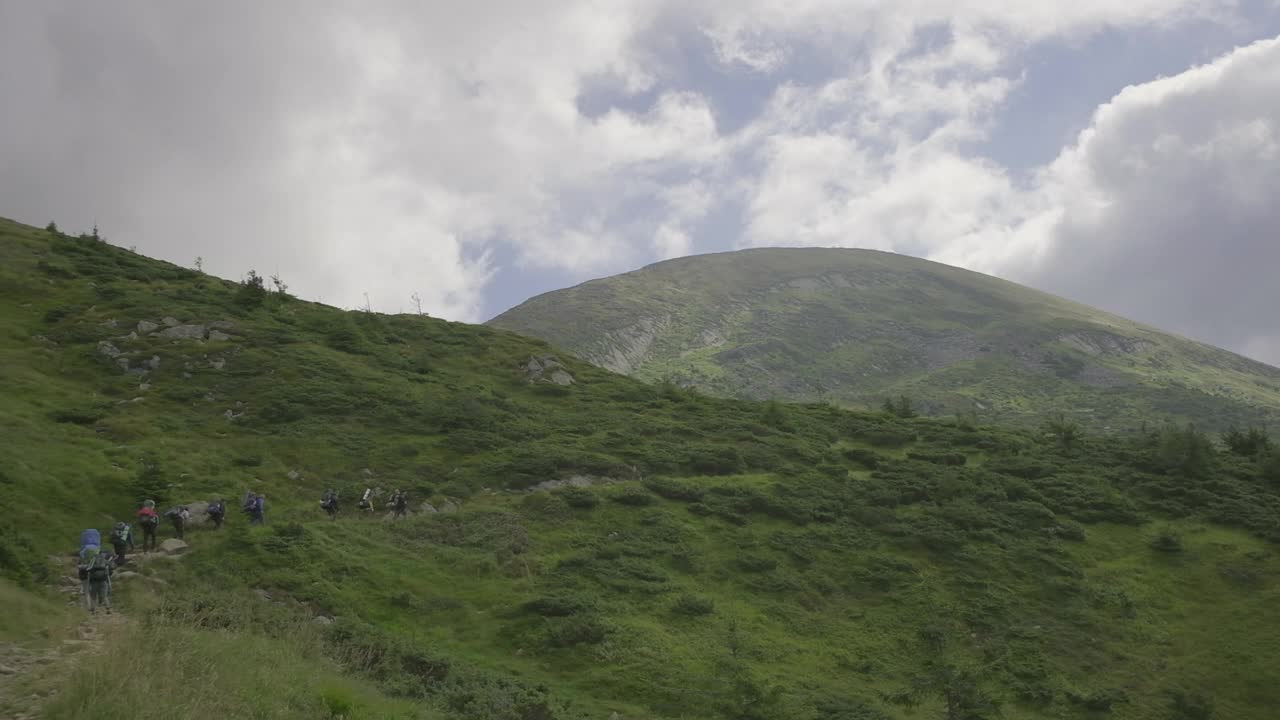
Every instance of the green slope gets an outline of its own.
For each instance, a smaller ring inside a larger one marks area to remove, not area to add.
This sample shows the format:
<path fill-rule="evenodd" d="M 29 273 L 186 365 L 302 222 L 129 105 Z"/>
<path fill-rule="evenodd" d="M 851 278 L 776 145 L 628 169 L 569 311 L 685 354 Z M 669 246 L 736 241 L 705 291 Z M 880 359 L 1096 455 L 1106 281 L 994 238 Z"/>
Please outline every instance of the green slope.
<path fill-rule="evenodd" d="M 682 258 L 539 296 L 491 320 L 488 324 L 548 340 L 596 364 L 650 381 L 667 378 L 722 396 L 801 401 L 834 401 L 851 407 L 877 407 L 885 397 L 906 393 L 935 415 L 972 411 L 992 420 L 1016 421 L 1064 412 L 1096 428 L 1133 429 L 1145 422 L 1192 420 L 1210 429 L 1280 419 L 1280 370 L 1000 279 L 919 259 L 876 251 L 832 249 L 762 249 Z"/>
<path fill-rule="evenodd" d="M 1199 434 L 1157 429 L 1124 438 L 1009 429 L 845 411 L 828 404 L 789 405 L 711 398 L 670 384 L 648 385 L 561 355 L 543 343 L 503 331 L 418 317 L 354 313 L 269 295 L 97 243 L 0 222 L 0 506 L 0 599 L 15 617 L 0 626 L 0 666 L 7 642 L 56 643 L 66 612 L 45 600 L 80 529 L 129 515 L 144 494 L 186 502 L 256 488 L 267 494 L 269 526 L 249 529 L 237 514 L 224 531 L 192 530 L 186 560 L 149 563 L 119 593 L 129 623 L 109 640 L 102 663 L 49 666 L 0 699 L 0 715 L 26 711 L 51 686 L 41 718 L 173 717 L 172 696 L 231 717 L 382 717 L 521 720 L 584 718 L 893 719 L 941 717 L 945 695 L 979 719 L 995 703 L 1006 718 L 1178 718 L 1270 718 L 1280 701 L 1273 670 L 1280 665 L 1280 453 L 1220 450 Z M 442 510 L 394 522 L 355 517 L 349 502 L 365 487 L 403 487 Z M 346 518 L 329 523 L 316 507 L 320 492 L 331 485 L 349 499 Z M 541 482 L 578 476 L 608 478 L 589 487 L 528 491 Z M 205 326 L 199 337 L 161 337 L 163 318 Z M 552 368 L 530 375 L 530 359 L 558 356 L 571 385 Z"/>

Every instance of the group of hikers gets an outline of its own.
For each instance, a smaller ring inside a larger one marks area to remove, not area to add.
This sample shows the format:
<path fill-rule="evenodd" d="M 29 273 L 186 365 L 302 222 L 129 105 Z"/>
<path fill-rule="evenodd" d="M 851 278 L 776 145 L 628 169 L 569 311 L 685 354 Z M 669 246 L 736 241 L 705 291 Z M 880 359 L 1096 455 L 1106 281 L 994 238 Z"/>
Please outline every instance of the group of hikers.
<path fill-rule="evenodd" d="M 133 525 L 121 521 L 116 523 L 108 538 L 111 545 L 111 553 L 102 550 L 101 535 L 97 529 L 85 529 L 81 535 L 78 572 L 89 613 L 96 613 L 98 607 L 103 607 L 107 613 L 111 613 L 111 578 L 114 570 L 128 562 L 128 552 L 136 550 Z M 185 528 L 191 519 L 191 512 L 187 505 L 177 505 L 160 514 L 153 500 L 147 499 L 136 513 L 136 525 L 142 532 L 142 548 L 145 553 L 157 550 L 157 532 L 162 518 L 168 520 L 177 539 L 184 539 Z M 242 499 L 241 508 L 249 517 L 249 525 L 265 525 L 265 496 L 248 490 Z M 216 530 L 222 528 L 226 517 L 226 504 L 220 496 L 208 502 L 204 511 Z M 394 519 L 404 517 L 408 512 L 409 499 L 407 493 L 397 489 L 391 495 L 387 505 Z M 330 488 L 322 497 L 320 504 L 331 520 L 337 518 L 340 508 L 338 493 Z M 375 509 L 372 488 L 366 488 L 356 507 L 363 512 L 373 513 Z"/>
<path fill-rule="evenodd" d="M 387 507 L 391 510 L 394 519 L 407 515 L 409 502 L 407 493 L 398 489 L 391 494 Z M 340 506 L 338 494 L 335 490 L 330 489 L 324 493 L 320 502 L 320 506 L 328 515 L 331 520 L 336 519 L 340 512 Z M 357 503 L 357 508 L 363 512 L 372 513 L 376 510 L 373 498 L 373 492 L 371 488 L 366 488 L 361 498 Z"/>
<path fill-rule="evenodd" d="M 115 569 L 128 562 L 128 552 L 136 549 L 133 525 L 120 520 L 114 526 L 108 538 L 111 545 L 111 552 L 104 551 L 98 529 L 86 529 L 81 534 L 78 568 L 78 574 L 89 613 L 96 613 L 98 607 L 103 607 L 107 613 L 111 612 L 111 579 Z M 142 532 L 142 552 L 152 552 L 158 548 L 157 533 L 162 517 L 168 520 L 177 539 L 184 539 L 185 529 L 192 516 L 187 505 L 174 506 L 162 514 L 157 511 L 155 501 L 147 499 L 136 513 L 136 525 Z M 250 525 L 265 525 L 265 496 L 251 491 L 245 494 L 241 507 L 250 518 Z M 220 496 L 208 502 L 204 512 L 217 530 L 223 526 L 226 515 L 226 503 Z"/>

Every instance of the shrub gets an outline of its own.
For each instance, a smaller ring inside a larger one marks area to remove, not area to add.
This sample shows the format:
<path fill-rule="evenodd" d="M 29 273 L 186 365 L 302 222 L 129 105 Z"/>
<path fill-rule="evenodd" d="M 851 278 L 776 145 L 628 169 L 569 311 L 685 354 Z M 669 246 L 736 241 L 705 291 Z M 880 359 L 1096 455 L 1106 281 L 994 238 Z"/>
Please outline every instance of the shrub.
<path fill-rule="evenodd" d="M 629 487 L 616 494 L 610 496 L 610 500 L 619 504 L 638 507 L 651 505 L 655 503 L 656 501 L 653 495 L 638 488 Z"/>
<path fill-rule="evenodd" d="M 686 481 L 663 477 L 655 477 L 645 480 L 644 485 L 652 492 L 666 499 L 689 502 L 696 502 L 701 500 L 705 493 L 704 489 Z"/>
<path fill-rule="evenodd" d="M 592 645 L 602 643 L 607 637 L 611 631 L 607 624 L 601 619 L 593 614 L 575 614 L 566 617 L 556 618 L 548 621 L 547 632 L 547 641 L 550 646 L 564 648 L 585 644 Z"/>
<path fill-rule="evenodd" d="M 1157 551 L 1167 553 L 1178 553 L 1184 551 L 1183 543 L 1180 535 L 1171 529 L 1165 528 L 1159 531 L 1153 538 L 1150 543 L 1151 548 Z"/>
<path fill-rule="evenodd" d="M 714 603 L 711 599 L 703 598 L 689 594 L 682 594 L 677 598 L 672 607 L 673 611 L 678 614 L 690 616 L 704 616 L 714 613 Z"/>
<path fill-rule="evenodd" d="M 575 486 L 570 486 L 555 491 L 553 494 L 561 498 L 571 507 L 581 509 L 590 509 L 599 505 L 600 501 L 597 495 L 589 489 Z"/>

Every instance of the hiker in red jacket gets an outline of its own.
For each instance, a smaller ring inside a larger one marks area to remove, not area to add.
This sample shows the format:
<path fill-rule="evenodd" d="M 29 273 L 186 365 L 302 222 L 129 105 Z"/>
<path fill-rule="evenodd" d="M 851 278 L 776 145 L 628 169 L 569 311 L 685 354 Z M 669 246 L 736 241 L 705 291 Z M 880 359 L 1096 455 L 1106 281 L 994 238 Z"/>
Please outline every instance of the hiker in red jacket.
<path fill-rule="evenodd" d="M 157 544 L 156 537 L 156 532 L 159 522 L 159 516 L 155 509 L 155 504 L 153 500 L 146 500 L 143 507 L 137 513 L 139 525 L 142 529 L 144 534 L 143 550 L 145 552 L 156 549 Z"/>

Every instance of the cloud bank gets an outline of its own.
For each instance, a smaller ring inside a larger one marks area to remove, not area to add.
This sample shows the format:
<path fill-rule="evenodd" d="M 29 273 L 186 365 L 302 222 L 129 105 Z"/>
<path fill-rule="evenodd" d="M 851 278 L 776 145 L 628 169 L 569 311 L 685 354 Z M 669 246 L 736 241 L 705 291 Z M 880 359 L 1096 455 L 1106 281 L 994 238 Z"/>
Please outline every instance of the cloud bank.
<path fill-rule="evenodd" d="M 1029 169 L 999 165 L 985 151 L 1015 92 L 1036 78 L 1028 60 L 1045 45 L 1083 46 L 1102 33 L 1155 33 L 1192 24 L 1247 27 L 1231 0 L 1150 0 L 1029 3 L 1006 0 L 746 0 L 736 3 L 623 0 L 592 3 L 494 0 L 472 3 L 369 2 L 81 3 L 0 4 L 0 67 L 6 112 L 0 114 L 0 214 L 79 229 L 96 221 L 114 241 L 185 265 L 203 255 L 206 269 L 233 278 L 250 269 L 280 273 L 301 295 L 352 308 L 369 299 L 378 311 L 406 310 L 415 291 L 431 313 L 472 322 L 495 310 L 486 299 L 495 282 L 520 282 L 521 272 L 557 271 L 582 279 L 692 252 L 764 245 L 832 245 L 890 249 L 999 274 L 1280 363 L 1280 327 L 1266 309 L 1280 305 L 1280 284 L 1268 280 L 1280 247 L 1275 154 L 1280 51 L 1273 40 L 1241 47 L 1204 66 L 1125 89 L 1096 111 L 1088 128 L 1047 166 Z"/>

